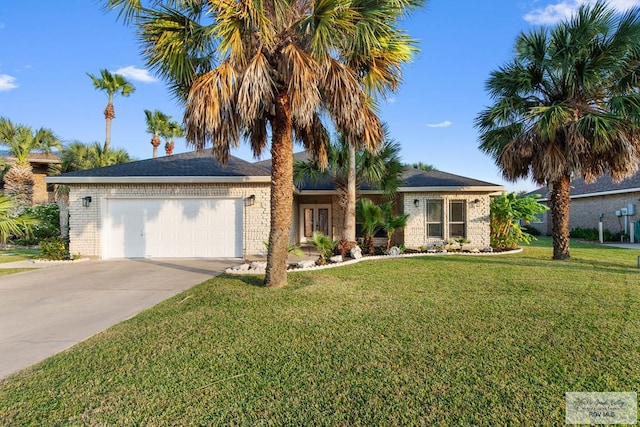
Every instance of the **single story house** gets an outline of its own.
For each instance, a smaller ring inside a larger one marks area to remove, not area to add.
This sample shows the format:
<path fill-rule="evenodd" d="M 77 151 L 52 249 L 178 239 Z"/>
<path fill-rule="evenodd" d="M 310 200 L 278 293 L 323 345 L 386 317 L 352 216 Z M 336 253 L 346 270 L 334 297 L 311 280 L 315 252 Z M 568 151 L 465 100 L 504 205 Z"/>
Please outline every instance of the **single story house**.
<path fill-rule="evenodd" d="M 31 153 L 28 159 L 32 167 L 34 176 L 33 203 L 35 205 L 55 202 L 55 197 L 54 186 L 45 183 L 45 179 L 50 173 L 50 169 L 52 165 L 60 164 L 60 158 L 57 154 Z M 9 165 L 17 159 L 7 151 L 0 151 L 0 154 L 5 163 Z M 0 187 L 5 185 L 0 179 Z"/>
<path fill-rule="evenodd" d="M 270 172 L 268 163 L 251 163 L 232 156 L 226 165 L 220 164 L 207 149 L 204 153 L 193 152 L 82 171 L 78 171 L 47 178 L 48 183 L 69 185 L 69 233 L 71 253 L 102 258 L 243 257 L 267 253 L 264 243 L 268 240 L 270 215 Z M 399 235 L 400 241 L 409 247 L 442 242 L 450 237 L 465 236 L 475 247 L 489 246 L 489 217 L 490 195 L 503 191 L 502 186 L 438 171 L 426 172 L 414 169 L 407 169 L 396 199 L 398 211 L 410 214 L 407 226 Z M 304 244 L 314 229 L 334 237 L 342 219 L 335 190 L 330 183 L 304 185 L 294 189 L 293 217 L 290 238 L 292 244 Z M 364 189 L 361 196 L 374 197 L 381 191 Z"/>
<path fill-rule="evenodd" d="M 582 228 L 598 228 L 599 222 L 603 221 L 603 229 L 608 230 L 614 233 L 626 231 L 625 225 L 640 219 L 640 215 L 636 211 L 636 206 L 640 199 L 640 171 L 629 178 L 617 183 L 613 182 L 610 175 L 604 175 L 592 183 L 587 183 L 581 178 L 574 179 L 571 183 L 570 193 L 571 203 L 570 208 L 569 229 Z M 535 228 L 543 234 L 551 235 L 552 229 L 552 220 L 550 210 L 541 215 L 538 221 L 527 226 Z M 543 187 L 527 194 L 540 196 L 539 202 L 549 205 L 550 189 Z"/>

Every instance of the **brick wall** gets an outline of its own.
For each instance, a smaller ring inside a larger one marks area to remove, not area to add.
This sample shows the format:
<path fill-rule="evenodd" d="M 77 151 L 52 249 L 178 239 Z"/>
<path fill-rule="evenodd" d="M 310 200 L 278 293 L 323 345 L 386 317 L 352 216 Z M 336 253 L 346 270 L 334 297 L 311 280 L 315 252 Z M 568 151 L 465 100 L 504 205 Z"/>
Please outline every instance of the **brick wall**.
<path fill-rule="evenodd" d="M 403 212 L 409 214 L 408 223 L 404 230 L 404 245 L 409 248 L 417 248 L 423 245 L 441 244 L 449 234 L 448 224 L 449 206 L 449 201 L 465 200 L 466 210 L 466 237 L 471 241 L 470 245 L 479 248 L 490 246 L 490 196 L 485 193 L 437 193 L 403 193 Z M 443 200 L 443 233 L 444 239 L 427 239 L 425 206 L 428 199 Z M 414 200 L 418 201 L 416 207 Z"/>
<path fill-rule="evenodd" d="M 246 198 L 252 195 L 256 195 L 255 202 L 250 207 L 246 202 L 243 206 L 244 225 L 243 230 L 243 248 L 244 255 L 265 254 L 266 250 L 263 242 L 268 240 L 270 211 L 269 183 L 263 184 L 106 184 L 94 184 L 72 185 L 69 198 L 70 225 L 69 223 L 70 253 L 100 257 L 101 253 L 101 206 L 103 199 L 111 197 L 130 197 L 134 196 L 149 197 L 170 197 L 189 196 Z M 91 196 L 92 201 L 88 207 L 82 207 L 82 198 L 86 196 Z"/>
<path fill-rule="evenodd" d="M 614 212 L 630 204 L 635 204 L 636 211 L 640 206 L 640 192 L 617 194 L 578 198 L 571 199 L 569 226 L 570 230 L 578 227 L 583 228 L 597 228 L 600 214 L 604 214 L 603 221 L 603 228 L 609 230 L 614 233 L 624 231 L 624 217 L 617 217 Z M 544 234 L 551 234 L 551 214 L 548 210 L 542 223 L 533 224 L 527 225 L 537 229 Z M 633 216 L 629 216 L 629 220 L 634 222 L 640 219 L 640 213 L 636 212 Z"/>

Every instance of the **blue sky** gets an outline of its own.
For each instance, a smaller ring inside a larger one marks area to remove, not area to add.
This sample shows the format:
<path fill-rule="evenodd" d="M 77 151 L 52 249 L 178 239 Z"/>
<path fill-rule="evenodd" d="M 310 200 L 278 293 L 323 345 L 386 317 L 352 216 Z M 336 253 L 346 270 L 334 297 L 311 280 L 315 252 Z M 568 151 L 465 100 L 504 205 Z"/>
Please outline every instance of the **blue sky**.
<path fill-rule="evenodd" d="M 103 111 L 107 101 L 105 94 L 94 90 L 86 72 L 97 74 L 102 67 L 125 75 L 137 88 L 129 98 L 118 97 L 114 100 L 116 115 L 112 129 L 112 146 L 125 149 L 137 159 L 151 158 L 152 150 L 144 119 L 143 109 L 159 109 L 181 122 L 183 109 L 169 94 L 164 84 L 146 71 L 133 30 L 116 21 L 115 13 L 104 13 L 97 1 L 79 0 L 22 0 L 4 2 L 0 12 L 0 115 L 17 123 L 50 128 L 65 142 L 77 140 L 84 142 L 104 141 L 105 127 Z M 381 118 L 389 125 L 392 137 L 401 143 L 403 161 L 431 163 L 441 170 L 505 185 L 508 190 L 530 190 L 536 187 L 531 181 L 504 182 L 492 159 L 478 151 L 478 136 L 473 124 L 475 116 L 491 102 L 483 87 L 489 73 L 511 59 L 516 35 L 540 25 L 551 25 L 572 13 L 584 0 L 513 0 L 469 1 L 430 0 L 426 6 L 408 19 L 405 27 L 420 43 L 421 53 L 404 70 L 404 85 L 381 104 Z M 640 0 L 612 0 L 611 4 L 620 9 L 640 4 Z M 243 146 L 232 153 L 247 160 L 252 160 L 249 148 Z M 183 140 L 176 141 L 176 152 L 190 151 Z"/>

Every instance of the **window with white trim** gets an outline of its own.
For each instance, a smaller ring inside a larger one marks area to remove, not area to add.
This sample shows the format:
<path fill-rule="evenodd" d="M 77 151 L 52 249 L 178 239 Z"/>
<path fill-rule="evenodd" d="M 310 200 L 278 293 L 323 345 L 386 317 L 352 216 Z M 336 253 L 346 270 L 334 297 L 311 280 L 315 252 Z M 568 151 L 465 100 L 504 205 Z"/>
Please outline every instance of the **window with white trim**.
<path fill-rule="evenodd" d="M 426 226 L 427 238 L 432 239 L 443 239 L 443 201 L 435 199 L 428 199 L 425 201 L 426 217 Z"/>
<path fill-rule="evenodd" d="M 449 239 L 466 238 L 466 202 L 463 200 L 451 200 L 449 203 L 448 221 Z"/>

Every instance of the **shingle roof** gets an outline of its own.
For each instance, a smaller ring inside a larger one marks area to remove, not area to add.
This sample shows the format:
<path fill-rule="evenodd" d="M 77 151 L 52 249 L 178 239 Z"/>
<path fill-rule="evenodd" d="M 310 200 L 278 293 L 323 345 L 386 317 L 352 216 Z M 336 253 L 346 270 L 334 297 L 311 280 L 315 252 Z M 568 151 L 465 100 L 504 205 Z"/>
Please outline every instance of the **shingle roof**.
<path fill-rule="evenodd" d="M 427 171 L 411 168 L 406 168 L 403 174 L 403 187 L 487 187 L 489 186 L 500 187 L 499 185 L 467 177 L 457 175 L 437 170 Z"/>
<path fill-rule="evenodd" d="M 411 188 L 460 187 L 496 187 L 496 190 L 501 188 L 499 185 L 448 173 L 439 170 L 427 171 L 411 168 L 406 168 L 402 175 L 402 183 L 400 187 Z M 335 183 L 330 179 L 322 179 L 315 182 L 307 179 L 296 187 L 301 191 L 327 191 L 335 189 Z M 309 158 L 308 153 L 304 152 L 294 153 L 294 161 L 299 160 L 303 161 Z M 271 160 L 269 159 L 255 163 L 269 171 L 271 167 Z M 366 183 L 361 186 L 361 190 L 377 190 L 377 188 Z"/>
<path fill-rule="evenodd" d="M 435 170 L 433 171 L 424 171 L 412 168 L 408 168 L 403 171 L 401 188 L 435 188 L 486 187 L 496 187 L 496 192 L 500 187 L 499 185 Z M 314 182 L 307 180 L 297 186 L 300 191 L 326 191 L 335 189 L 335 183 L 330 179 L 324 179 Z M 365 183 L 361 186 L 361 190 L 378 190 L 380 189 L 367 183 Z"/>
<path fill-rule="evenodd" d="M 601 177 L 593 183 L 586 183 L 583 178 L 578 178 L 571 181 L 570 195 L 573 197 L 578 196 L 586 197 L 591 194 L 598 193 L 621 192 L 625 192 L 631 189 L 635 189 L 640 188 L 640 171 L 634 175 L 618 183 L 613 182 L 610 175 L 608 174 Z M 549 197 L 549 188 L 545 187 L 542 187 L 527 194 L 528 195 L 540 195 L 540 197 L 544 199 Z"/>
<path fill-rule="evenodd" d="M 54 177 L 57 179 L 86 177 L 97 178 L 120 177 L 235 177 L 260 176 L 269 176 L 269 172 L 262 168 L 231 155 L 227 164 L 223 165 L 213 157 L 210 149 L 200 152 L 191 152 L 115 165 L 113 166 L 70 172 Z"/>
<path fill-rule="evenodd" d="M 60 163 L 60 158 L 58 154 L 52 153 L 47 154 L 43 153 L 31 153 L 28 158 L 31 163 Z M 0 150 L 0 157 L 7 159 L 15 159 L 15 156 L 11 154 L 10 150 Z"/>

